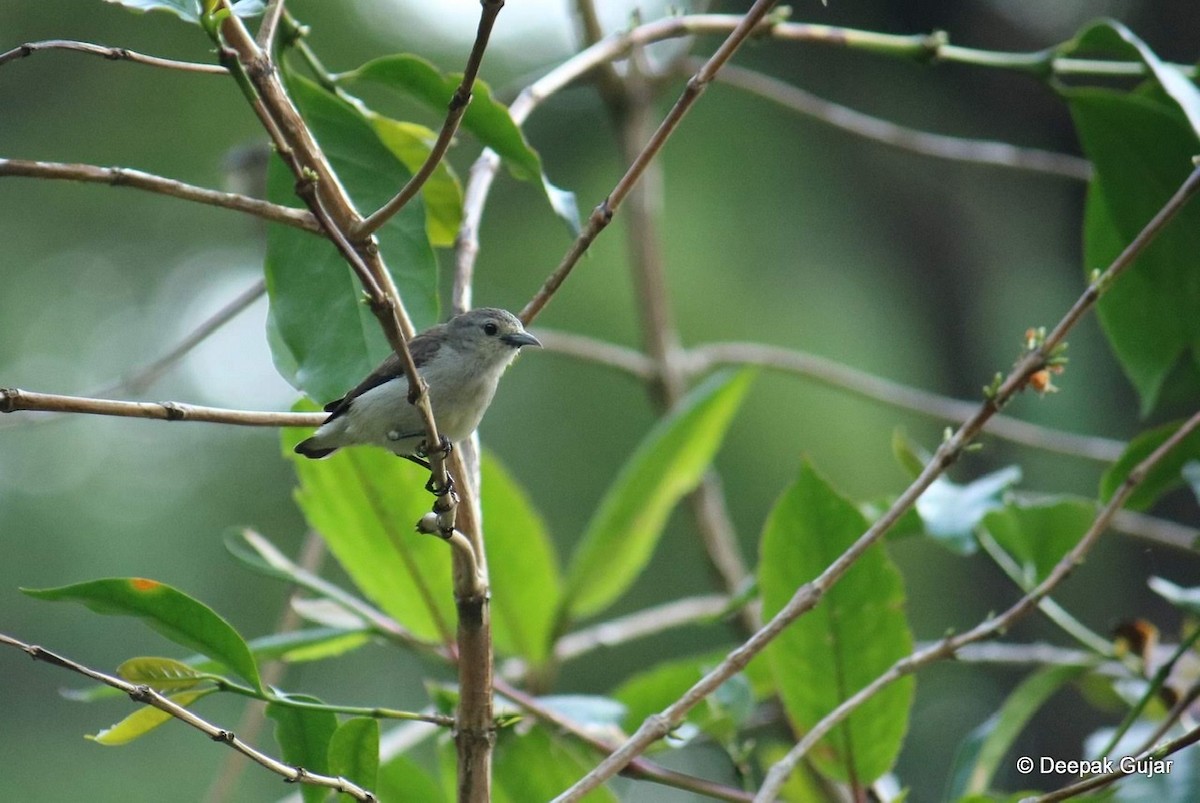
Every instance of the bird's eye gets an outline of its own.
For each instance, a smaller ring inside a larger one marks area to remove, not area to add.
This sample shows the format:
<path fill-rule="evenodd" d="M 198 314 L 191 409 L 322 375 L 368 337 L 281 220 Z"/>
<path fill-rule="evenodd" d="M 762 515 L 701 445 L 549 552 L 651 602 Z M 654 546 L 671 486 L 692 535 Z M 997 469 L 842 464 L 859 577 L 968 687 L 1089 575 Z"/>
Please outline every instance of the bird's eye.
<path fill-rule="evenodd" d="M 491 336 L 495 336 L 498 332 L 498 326 L 494 323 L 491 322 L 484 324 L 483 329 L 486 335 Z"/>

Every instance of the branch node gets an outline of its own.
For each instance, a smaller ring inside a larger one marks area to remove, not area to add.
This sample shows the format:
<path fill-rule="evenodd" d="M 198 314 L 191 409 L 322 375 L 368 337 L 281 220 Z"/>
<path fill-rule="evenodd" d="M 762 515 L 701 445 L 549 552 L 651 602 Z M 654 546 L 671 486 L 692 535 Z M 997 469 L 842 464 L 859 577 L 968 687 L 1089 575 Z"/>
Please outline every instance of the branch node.
<path fill-rule="evenodd" d="M 10 413 L 15 412 L 18 408 L 16 403 L 22 392 L 19 388 L 0 388 L 0 413 Z"/>
<path fill-rule="evenodd" d="M 184 421 L 187 417 L 187 412 L 179 403 L 172 401 L 159 402 L 159 406 L 164 410 L 166 421 Z"/>
<path fill-rule="evenodd" d="M 236 738 L 235 732 L 226 729 L 222 729 L 211 736 L 212 740 L 219 743 L 232 744 Z"/>

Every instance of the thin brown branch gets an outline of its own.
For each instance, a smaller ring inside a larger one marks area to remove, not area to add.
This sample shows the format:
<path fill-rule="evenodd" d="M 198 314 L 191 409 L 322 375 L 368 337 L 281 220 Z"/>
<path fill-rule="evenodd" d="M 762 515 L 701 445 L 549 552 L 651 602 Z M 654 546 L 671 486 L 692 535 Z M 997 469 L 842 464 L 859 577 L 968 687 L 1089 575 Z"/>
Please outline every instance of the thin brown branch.
<path fill-rule="evenodd" d="M 12 61 L 30 56 L 38 52 L 53 50 L 64 50 L 99 56 L 106 59 L 116 61 L 124 61 L 173 70 L 203 74 L 218 75 L 227 75 L 225 68 L 217 65 L 181 61 L 148 55 L 118 47 L 109 47 L 87 42 L 68 40 L 46 40 L 26 43 L 0 54 L 0 66 Z"/>
<path fill-rule="evenodd" d="M 925 416 L 962 423 L 970 419 L 978 409 L 978 403 L 955 399 L 891 381 L 819 356 L 763 344 L 730 342 L 703 345 L 691 350 L 691 371 L 705 373 L 720 365 L 755 365 L 804 376 L 830 386 Z M 1095 436 L 1077 435 L 997 414 L 988 424 L 988 433 L 1015 443 L 1102 462 L 1112 462 L 1121 455 L 1125 447 L 1123 442 Z"/>
<path fill-rule="evenodd" d="M 312 232 L 319 232 L 320 228 L 314 216 L 309 212 L 234 193 L 212 190 L 133 169 L 120 167 L 103 167 L 87 164 L 50 162 L 14 159 L 0 159 L 0 176 L 11 176 L 66 180 L 103 184 L 115 187 L 126 186 L 172 197 L 250 214 L 272 222 L 279 223 Z"/>
<path fill-rule="evenodd" d="M 925 416 L 961 423 L 969 419 L 977 408 L 977 403 L 951 398 L 882 378 L 829 359 L 796 350 L 751 342 L 706 343 L 684 351 L 682 358 L 687 372 L 692 377 L 705 374 L 722 365 L 755 365 L 816 380 L 828 386 Z M 1002 439 L 1040 449 L 1102 462 L 1114 462 L 1124 451 L 1126 443 L 1106 438 L 1069 433 L 998 414 L 988 423 L 988 433 Z M 547 350 L 621 370 L 643 380 L 651 378 L 657 370 L 653 362 L 640 352 L 583 335 L 537 328 L 535 332 Z M 1174 544 L 1188 546 L 1196 533 L 1180 529 L 1171 531 L 1168 537 Z M 1138 528 L 1136 521 L 1122 514 L 1121 521 L 1128 521 L 1131 528 Z"/>
<path fill-rule="evenodd" d="M 191 421 L 262 427 L 318 427 L 327 416 L 323 414 L 239 410 L 209 407 L 171 401 L 161 402 L 132 402 L 33 392 L 14 388 L 0 388 L 0 413 L 10 413 L 23 410 L 62 413 L 75 413 L 172 421 Z"/>
<path fill-rule="evenodd" d="M 649 717 L 617 751 L 558 797 L 557 801 L 577 800 L 612 777 L 633 759 L 680 724 L 689 711 L 705 699 L 770 644 L 790 623 L 816 606 L 828 591 L 915 503 L 922 493 L 951 466 L 983 429 L 987 422 L 1028 384 L 1029 377 L 1046 366 L 1070 330 L 1151 241 L 1200 188 L 1200 168 L 1196 169 L 1131 243 L 1089 287 L 1042 342 L 1027 352 L 971 418 L 943 442 L 920 474 L 875 523 L 816 578 L 800 587 L 789 601 L 766 624 L 666 709 Z M 1022 600 L 1030 608 L 1035 602 L 1029 595 Z"/>
<path fill-rule="evenodd" d="M 268 54 L 272 52 L 277 32 L 281 19 L 285 12 L 285 0 L 269 0 L 269 4 L 265 10 L 256 37 L 256 45 Z"/>
<path fill-rule="evenodd" d="M 986 620 L 960 635 L 949 636 L 897 662 L 869 684 L 848 698 L 805 733 L 804 737 L 769 771 L 755 799 L 764 803 L 775 800 L 787 778 L 810 749 L 853 711 L 888 685 L 936 661 L 953 656 L 958 649 L 966 645 L 994 637 L 1008 630 L 1016 621 L 1035 610 L 1062 581 L 1082 562 L 1125 502 L 1151 469 L 1200 426 L 1200 412 L 1198 412 L 1130 472 L 1118 490 L 1098 514 L 1091 525 L 1073 548 L 1064 555 L 1043 580 L 1005 611 Z"/>
<path fill-rule="evenodd" d="M 775 0 L 757 0 L 717 50 L 689 80 L 685 89 L 649 140 L 642 148 L 606 199 L 593 210 L 584 229 L 542 287 L 526 305 L 519 316 L 524 323 L 532 322 L 552 297 L 596 237 L 606 228 L 626 197 L 655 157 L 722 66 L 727 62 L 765 18 L 768 12 L 775 4 Z"/>
<path fill-rule="evenodd" d="M 435 142 L 422 165 L 399 192 L 381 208 L 367 217 L 352 233 L 356 237 L 361 238 L 375 232 L 414 198 L 441 162 L 450 146 L 472 97 L 472 90 L 497 16 L 504 5 L 504 0 L 481 0 L 481 14 L 476 36 L 462 79 L 450 100 L 446 118 Z"/>
<path fill-rule="evenodd" d="M 376 797 L 369 791 L 344 778 L 321 775 L 280 761 L 249 745 L 232 732 L 212 724 L 147 686 L 130 683 L 120 678 L 97 671 L 38 646 L 28 644 L 0 633 L 0 643 L 22 650 L 32 658 L 74 672 L 92 680 L 110 686 L 128 695 L 134 702 L 152 706 L 200 731 L 216 742 L 225 744 L 291 783 L 300 783 L 332 789 L 361 801 L 376 801 Z"/>
<path fill-rule="evenodd" d="M 142 394 L 167 371 L 212 334 L 243 311 L 265 292 L 265 282 L 260 279 L 244 292 L 232 300 L 182 338 L 180 342 L 163 355 L 150 363 L 129 372 L 117 380 L 87 392 L 84 396 L 107 398 L 115 395 Z M 30 426 L 32 422 L 22 421 L 0 422 L 0 430 L 18 427 Z M 39 417 L 38 422 L 58 420 L 52 413 L 44 417 Z"/>
<path fill-rule="evenodd" d="M 730 597 L 722 594 L 713 594 L 678 599 L 566 634 L 556 642 L 554 649 L 557 661 L 569 661 L 601 648 L 609 648 L 684 625 L 697 623 L 721 615 L 729 605 Z"/>
<path fill-rule="evenodd" d="M 912 129 L 818 97 L 804 90 L 762 73 L 730 64 L 718 76 L 719 81 L 759 96 L 856 136 L 908 151 L 940 159 L 1040 173 L 1086 182 L 1092 177 L 1092 166 L 1086 159 L 1066 154 L 1016 146 L 1008 143 L 955 137 Z M 690 59 L 688 64 L 697 64 L 698 60 Z"/>

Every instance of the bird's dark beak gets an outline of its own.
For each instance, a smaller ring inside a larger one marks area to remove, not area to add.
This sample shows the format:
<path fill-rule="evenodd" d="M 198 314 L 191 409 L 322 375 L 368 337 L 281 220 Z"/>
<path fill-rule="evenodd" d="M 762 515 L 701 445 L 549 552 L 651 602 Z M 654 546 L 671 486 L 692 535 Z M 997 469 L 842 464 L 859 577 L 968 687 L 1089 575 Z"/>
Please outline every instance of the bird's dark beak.
<path fill-rule="evenodd" d="M 539 347 L 543 346 L 537 338 L 527 332 L 522 331 L 517 333 L 509 334 L 502 337 L 503 341 L 513 347 L 518 348 L 529 345 Z"/>

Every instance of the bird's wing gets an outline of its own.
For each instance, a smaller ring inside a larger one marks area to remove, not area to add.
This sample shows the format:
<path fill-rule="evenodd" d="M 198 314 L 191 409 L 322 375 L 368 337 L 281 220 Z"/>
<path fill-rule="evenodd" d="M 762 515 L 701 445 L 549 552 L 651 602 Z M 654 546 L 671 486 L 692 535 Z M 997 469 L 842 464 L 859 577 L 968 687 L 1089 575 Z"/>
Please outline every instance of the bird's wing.
<path fill-rule="evenodd" d="M 393 352 L 370 374 L 361 382 L 342 397 L 325 405 L 324 409 L 331 414 L 328 420 L 332 420 L 348 410 L 353 400 L 370 390 L 396 378 L 404 376 L 403 365 L 398 355 Z M 408 345 L 416 367 L 420 368 L 431 360 L 438 351 L 442 339 L 435 335 L 442 327 L 438 326 L 425 331 L 412 339 Z"/>

